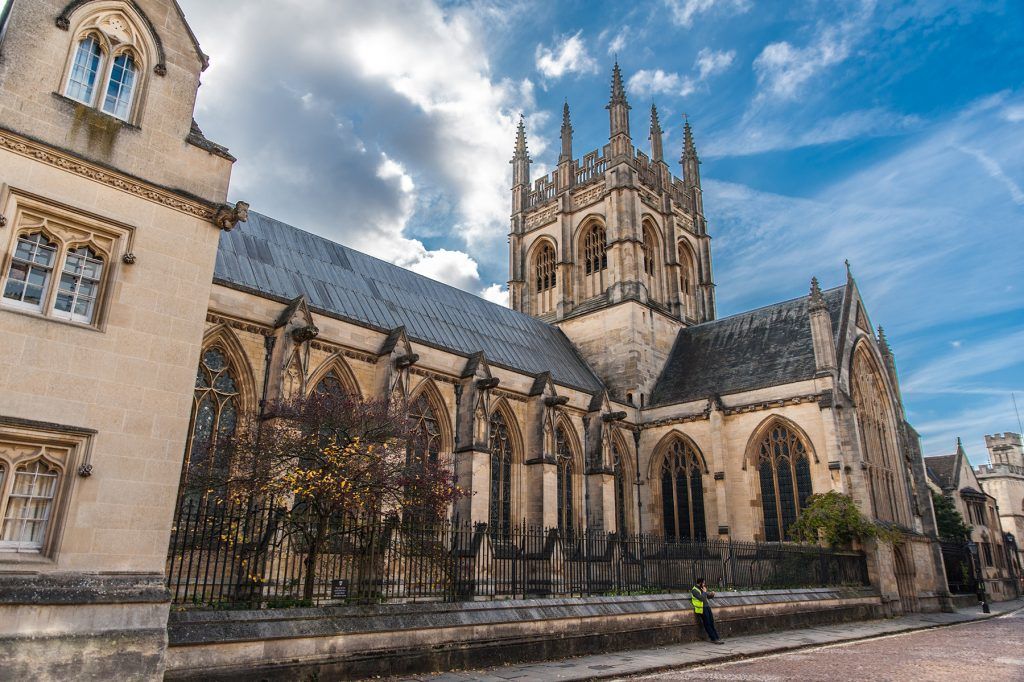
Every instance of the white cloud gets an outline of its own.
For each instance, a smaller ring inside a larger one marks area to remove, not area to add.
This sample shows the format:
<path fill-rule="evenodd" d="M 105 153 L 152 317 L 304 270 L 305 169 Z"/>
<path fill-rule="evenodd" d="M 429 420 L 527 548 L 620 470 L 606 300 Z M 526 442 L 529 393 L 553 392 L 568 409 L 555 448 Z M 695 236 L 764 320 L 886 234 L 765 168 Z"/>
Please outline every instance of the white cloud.
<path fill-rule="evenodd" d="M 560 43 L 551 48 L 541 45 L 537 46 L 535 54 L 536 69 L 546 78 L 557 79 L 569 73 L 592 73 L 597 71 L 597 63 L 588 53 L 582 38 L 582 30 L 570 36 L 563 36 Z"/>
<path fill-rule="evenodd" d="M 706 47 L 698 53 L 696 61 L 696 67 L 698 71 L 697 79 L 702 80 L 727 70 L 734 60 L 736 54 L 734 50 L 726 51 L 716 51 Z"/>
<path fill-rule="evenodd" d="M 509 294 L 508 289 L 499 284 L 496 283 L 489 286 L 481 292 L 481 296 L 485 299 L 494 303 L 507 307 L 509 303 Z"/>
<path fill-rule="evenodd" d="M 731 13 L 742 13 L 748 11 L 753 4 L 749 0 L 664 0 L 670 12 L 673 22 L 687 28 L 691 26 L 696 16 L 709 12 L 716 8 L 725 10 Z"/>
<path fill-rule="evenodd" d="M 1024 205 L 1024 192 L 1021 188 L 1012 178 L 1007 175 L 998 161 L 982 150 L 964 146 L 958 148 L 965 153 L 975 158 L 993 180 L 997 181 L 1005 187 L 1012 200 L 1019 205 Z"/>
<path fill-rule="evenodd" d="M 874 10 L 874 0 L 863 0 L 850 17 L 836 24 L 821 26 L 814 40 L 806 46 L 796 47 L 787 40 L 766 45 L 753 63 L 759 87 L 758 101 L 771 100 L 791 100 L 798 96 L 809 81 L 827 68 L 845 61 L 851 53 L 853 46 L 866 31 L 867 22 Z"/>
<path fill-rule="evenodd" d="M 1014 106 L 1012 107 L 1007 107 L 1003 114 L 1006 121 L 1015 123 L 1024 121 L 1024 106 Z"/>
<path fill-rule="evenodd" d="M 615 55 L 624 50 L 627 44 L 628 37 L 630 30 L 628 26 L 624 26 L 618 34 L 609 42 L 607 50 L 608 55 Z"/>
<path fill-rule="evenodd" d="M 708 158 L 749 155 L 771 151 L 797 149 L 803 147 L 833 143 L 856 138 L 870 138 L 902 134 L 922 126 L 922 121 L 916 116 L 899 114 L 880 108 L 850 111 L 835 117 L 822 119 L 809 126 L 790 119 L 780 121 L 762 120 L 756 125 L 744 120 L 738 126 L 711 139 L 704 145 L 703 152 Z"/>
<path fill-rule="evenodd" d="M 692 93 L 695 87 L 693 80 L 675 73 L 666 73 L 660 69 L 652 70 L 643 69 L 636 72 L 628 79 L 627 86 L 630 93 L 643 98 L 658 94 L 681 96 L 686 96 Z"/>
<path fill-rule="evenodd" d="M 959 341 L 952 342 L 953 350 L 938 357 L 921 366 L 903 381 L 903 390 L 907 393 L 958 393 L 966 389 L 976 388 L 979 380 L 983 380 L 986 375 L 1017 365 L 1024 364 L 1024 356 L 1019 352 L 1024 346 L 1024 330 L 971 345 L 964 349 Z"/>

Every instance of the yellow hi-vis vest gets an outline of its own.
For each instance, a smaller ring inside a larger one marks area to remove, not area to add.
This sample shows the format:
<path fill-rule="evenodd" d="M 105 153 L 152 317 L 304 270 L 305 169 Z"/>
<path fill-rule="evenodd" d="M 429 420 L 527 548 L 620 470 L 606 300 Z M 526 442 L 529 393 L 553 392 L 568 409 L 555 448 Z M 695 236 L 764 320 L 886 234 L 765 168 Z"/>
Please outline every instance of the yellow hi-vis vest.
<path fill-rule="evenodd" d="M 691 603 L 694 609 L 695 614 L 700 615 L 703 613 L 704 608 L 704 604 L 701 598 L 702 592 L 699 587 L 694 586 L 691 590 Z"/>

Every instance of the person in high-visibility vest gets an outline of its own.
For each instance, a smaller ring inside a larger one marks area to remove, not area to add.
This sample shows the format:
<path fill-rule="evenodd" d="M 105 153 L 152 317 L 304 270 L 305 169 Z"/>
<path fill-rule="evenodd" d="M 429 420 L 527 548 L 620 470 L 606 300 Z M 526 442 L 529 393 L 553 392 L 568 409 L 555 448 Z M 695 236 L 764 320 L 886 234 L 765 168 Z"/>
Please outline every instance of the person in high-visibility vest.
<path fill-rule="evenodd" d="M 691 590 L 690 600 L 696 616 L 700 621 L 711 642 L 717 644 L 722 643 L 715 626 L 711 607 L 708 600 L 714 597 L 716 593 L 707 591 L 704 578 L 698 578 Z"/>

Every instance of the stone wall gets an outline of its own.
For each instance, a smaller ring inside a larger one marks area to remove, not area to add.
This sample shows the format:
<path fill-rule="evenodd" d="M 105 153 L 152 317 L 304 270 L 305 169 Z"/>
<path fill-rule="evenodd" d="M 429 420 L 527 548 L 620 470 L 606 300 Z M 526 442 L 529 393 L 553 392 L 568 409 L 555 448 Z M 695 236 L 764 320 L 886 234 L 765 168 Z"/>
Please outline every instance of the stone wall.
<path fill-rule="evenodd" d="M 299 677 L 349 679 L 484 666 L 690 641 L 703 638 L 686 594 L 478 602 L 458 604 L 417 604 L 239 612 L 173 612 L 170 617 L 167 679 L 216 680 L 252 679 L 253 674 L 265 680 L 293 680 Z M 724 637 L 789 628 L 866 619 L 880 615 L 879 597 L 869 589 L 847 588 L 811 589 L 720 593 L 713 603 L 717 627 Z"/>

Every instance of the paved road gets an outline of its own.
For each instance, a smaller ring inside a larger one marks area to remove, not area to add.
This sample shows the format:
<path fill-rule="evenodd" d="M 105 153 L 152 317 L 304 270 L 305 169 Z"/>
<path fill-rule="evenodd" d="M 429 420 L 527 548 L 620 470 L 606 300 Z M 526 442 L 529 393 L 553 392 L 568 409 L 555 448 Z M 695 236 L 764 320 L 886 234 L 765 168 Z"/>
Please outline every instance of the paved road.
<path fill-rule="evenodd" d="M 840 644 L 734 662 L 631 678 L 643 680 L 724 680 L 740 682 L 771 682 L 789 680 L 844 682 L 849 680 L 940 681 L 1024 682 L 1024 610 L 985 621 L 889 636 L 857 643 Z"/>

